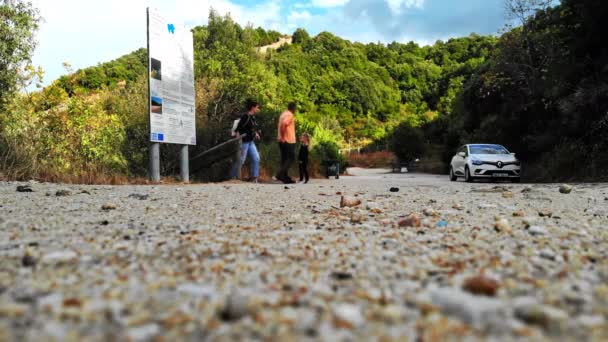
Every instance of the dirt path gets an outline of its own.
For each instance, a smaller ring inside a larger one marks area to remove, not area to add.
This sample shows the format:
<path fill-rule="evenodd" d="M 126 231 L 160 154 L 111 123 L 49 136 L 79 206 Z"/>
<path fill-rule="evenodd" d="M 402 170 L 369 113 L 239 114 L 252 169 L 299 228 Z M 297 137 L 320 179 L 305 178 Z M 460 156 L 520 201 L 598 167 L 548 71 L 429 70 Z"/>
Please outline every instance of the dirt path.
<path fill-rule="evenodd" d="M 83 340 L 203 340 L 283 340 L 366 341 L 383 336 L 384 341 L 458 339 L 466 337 L 545 340 L 568 339 L 600 340 L 608 337 L 608 185 L 577 184 L 569 195 L 560 193 L 558 185 L 450 183 L 446 177 L 407 174 L 391 175 L 382 170 L 350 169 L 355 176 L 313 181 L 308 185 L 230 184 L 170 186 L 82 186 L 32 183 L 0 183 L 0 341 Z M 17 185 L 30 185 L 33 192 L 16 192 Z M 340 207 L 341 201 L 354 207 Z"/>

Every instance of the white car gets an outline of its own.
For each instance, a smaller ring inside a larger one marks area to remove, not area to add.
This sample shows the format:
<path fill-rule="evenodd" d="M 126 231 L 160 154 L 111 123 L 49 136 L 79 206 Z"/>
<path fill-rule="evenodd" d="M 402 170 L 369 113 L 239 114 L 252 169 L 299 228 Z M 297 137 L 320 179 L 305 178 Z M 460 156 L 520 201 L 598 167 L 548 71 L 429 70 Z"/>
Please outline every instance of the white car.
<path fill-rule="evenodd" d="M 493 144 L 470 144 L 461 146 L 456 154 L 452 159 L 450 165 L 450 172 L 449 176 L 451 181 L 456 181 L 458 177 L 464 177 L 465 182 L 471 182 L 476 179 L 484 178 L 493 179 L 509 179 L 514 182 L 520 182 L 521 162 L 516 158 L 514 153 L 510 153 L 504 146 Z"/>

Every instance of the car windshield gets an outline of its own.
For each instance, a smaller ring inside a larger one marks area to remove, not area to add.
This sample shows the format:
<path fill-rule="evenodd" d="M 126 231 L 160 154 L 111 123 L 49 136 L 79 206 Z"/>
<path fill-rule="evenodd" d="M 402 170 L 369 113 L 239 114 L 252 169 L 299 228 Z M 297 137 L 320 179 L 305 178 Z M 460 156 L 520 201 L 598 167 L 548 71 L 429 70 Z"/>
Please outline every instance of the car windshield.
<path fill-rule="evenodd" d="M 469 147 L 471 155 L 472 154 L 509 154 L 509 152 L 503 147 L 499 145 L 470 145 Z"/>

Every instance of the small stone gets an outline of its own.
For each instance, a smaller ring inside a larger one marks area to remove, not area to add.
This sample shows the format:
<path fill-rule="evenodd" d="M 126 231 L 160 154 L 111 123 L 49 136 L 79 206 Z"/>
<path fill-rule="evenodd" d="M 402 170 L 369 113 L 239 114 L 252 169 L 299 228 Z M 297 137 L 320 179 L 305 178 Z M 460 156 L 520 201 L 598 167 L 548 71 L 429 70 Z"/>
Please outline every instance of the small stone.
<path fill-rule="evenodd" d="M 514 301 L 514 313 L 517 318 L 530 325 L 536 325 L 555 333 L 562 331 L 568 318 L 569 318 L 568 313 L 560 309 L 553 307 L 536 303 L 535 299 L 527 297 L 519 298 Z"/>
<path fill-rule="evenodd" d="M 63 304 L 64 307 L 78 307 L 78 308 L 82 306 L 82 302 L 80 299 L 76 298 L 66 298 L 68 299 L 64 299 Z"/>
<path fill-rule="evenodd" d="M 512 198 L 514 197 L 514 193 L 510 191 L 506 191 L 502 193 L 502 197 L 505 198 Z"/>
<path fill-rule="evenodd" d="M 523 217 L 525 216 L 525 212 L 523 210 L 520 210 L 513 212 L 513 216 L 516 217 Z"/>
<path fill-rule="evenodd" d="M 458 210 L 462 210 L 464 209 L 462 205 L 458 203 L 454 203 L 452 206 L 452 208 Z"/>
<path fill-rule="evenodd" d="M 331 277 L 337 280 L 341 280 L 341 281 L 345 280 L 349 280 L 353 278 L 353 275 L 350 273 L 348 272 L 336 271 L 331 273 Z"/>
<path fill-rule="evenodd" d="M 438 216 L 438 214 L 434 209 L 430 208 L 426 208 L 423 210 L 423 214 L 426 216 Z"/>
<path fill-rule="evenodd" d="M 528 228 L 528 232 L 532 235 L 536 236 L 540 235 L 544 235 L 548 234 L 548 232 L 546 228 L 539 226 L 532 226 Z"/>
<path fill-rule="evenodd" d="M 31 186 L 29 185 L 20 185 L 16 187 L 16 191 L 19 192 L 33 192 L 33 190 Z"/>
<path fill-rule="evenodd" d="M 432 290 L 430 294 L 433 305 L 437 307 L 446 314 L 454 316 L 478 329 L 498 329 L 504 326 L 503 322 L 505 321 L 508 315 L 505 305 L 500 300 L 484 296 L 476 296 L 460 290 L 452 288 L 442 288 Z"/>
<path fill-rule="evenodd" d="M 160 334 L 161 330 L 159 325 L 155 323 L 146 324 L 131 328 L 126 331 L 127 338 L 131 341 L 147 341 L 151 340 L 159 334 Z"/>
<path fill-rule="evenodd" d="M 394 193 L 399 192 L 400 189 L 397 187 L 391 187 L 389 190 L 389 191 Z"/>
<path fill-rule="evenodd" d="M 545 259 L 554 261 L 556 257 L 555 253 L 552 251 L 548 249 L 545 249 L 540 251 L 540 256 Z"/>
<path fill-rule="evenodd" d="M 373 202 L 367 202 L 366 205 L 366 209 L 375 214 L 383 213 L 382 212 L 382 211 L 377 203 Z"/>
<path fill-rule="evenodd" d="M 55 194 L 55 196 L 60 197 L 66 196 L 70 196 L 71 195 L 71 191 L 63 189 L 61 190 L 57 190 Z"/>
<path fill-rule="evenodd" d="M 358 306 L 351 304 L 340 304 L 333 306 L 332 310 L 334 317 L 334 323 L 336 327 L 341 328 L 354 329 L 361 326 L 365 323 L 365 319 L 361 312 L 360 308 Z"/>
<path fill-rule="evenodd" d="M 509 222 L 506 218 L 502 218 L 498 217 L 495 223 L 495 224 L 494 228 L 496 232 L 508 233 L 512 233 L 512 228 Z"/>
<path fill-rule="evenodd" d="M 79 193 L 84 194 L 91 195 L 91 193 L 87 190 L 81 190 L 81 192 Z"/>
<path fill-rule="evenodd" d="M 298 317 L 295 323 L 295 328 L 298 332 L 306 335 L 313 336 L 317 334 L 317 322 L 318 318 L 316 313 L 312 310 L 308 309 L 303 309 L 298 312 Z"/>
<path fill-rule="evenodd" d="M 400 307 L 396 305 L 388 305 L 382 309 L 380 313 L 382 320 L 386 321 L 387 322 L 395 324 L 400 322 L 403 318 L 404 314 L 404 312 L 401 307 Z"/>
<path fill-rule="evenodd" d="M 237 292 L 232 292 L 226 299 L 224 307 L 220 313 L 220 318 L 225 321 L 235 321 L 240 319 L 246 316 L 248 312 L 248 298 L 242 294 Z"/>
<path fill-rule="evenodd" d="M 113 203 L 108 202 L 108 203 L 103 204 L 101 208 L 102 210 L 106 210 L 106 211 L 110 210 L 114 210 L 118 207 Z"/>
<path fill-rule="evenodd" d="M 495 296 L 497 291 L 500 286 L 498 282 L 493 279 L 483 275 L 480 275 L 466 279 L 462 286 L 463 290 L 476 295 Z"/>
<path fill-rule="evenodd" d="M 395 249 L 399 247 L 400 245 L 399 241 L 395 239 L 386 239 L 382 241 L 381 244 L 384 249 Z"/>
<path fill-rule="evenodd" d="M 128 196 L 129 198 L 133 198 L 139 200 L 146 200 L 150 197 L 149 196 L 148 194 L 141 194 L 133 193 Z"/>
<path fill-rule="evenodd" d="M 201 297 L 208 298 L 212 297 L 215 293 L 215 291 L 212 287 L 200 285 L 192 283 L 185 283 L 179 285 L 176 289 L 177 292 L 197 297 Z"/>
<path fill-rule="evenodd" d="M 280 322 L 286 324 L 290 325 L 294 325 L 297 322 L 298 318 L 298 313 L 294 308 L 290 307 L 282 307 L 280 311 L 279 316 Z"/>
<path fill-rule="evenodd" d="M 605 324 L 605 320 L 603 316 L 597 315 L 582 315 L 584 316 L 580 316 L 577 320 L 578 324 L 579 324 L 588 329 L 592 329 L 594 328 L 603 326 Z"/>
<path fill-rule="evenodd" d="M 340 207 L 353 207 L 357 206 L 361 204 L 361 200 L 360 199 L 348 196 L 341 196 Z"/>
<path fill-rule="evenodd" d="M 6 304 L 0 305 L 0 317 L 19 317 L 23 316 L 28 310 L 30 306 L 23 304 L 12 303 L 8 303 L 10 304 Z"/>
<path fill-rule="evenodd" d="M 539 216 L 542 217 L 549 217 L 549 218 L 553 216 L 553 212 L 551 210 L 547 209 L 542 209 L 544 210 L 539 211 Z"/>
<path fill-rule="evenodd" d="M 70 250 L 63 251 L 58 251 L 49 253 L 43 256 L 41 260 L 42 264 L 59 264 L 71 262 L 77 260 L 78 256 L 74 251 Z"/>
<path fill-rule="evenodd" d="M 498 206 L 494 204 L 482 203 L 483 204 L 479 204 L 478 207 L 480 209 L 496 209 L 497 207 Z"/>
<path fill-rule="evenodd" d="M 412 214 L 407 217 L 399 221 L 398 224 L 401 227 L 414 227 L 416 228 L 421 226 L 421 220 L 419 216 L 415 214 Z"/>
<path fill-rule="evenodd" d="M 36 258 L 31 255 L 27 254 L 23 256 L 21 260 L 21 263 L 23 267 L 33 267 L 35 266 L 37 262 Z"/>
<path fill-rule="evenodd" d="M 36 299 L 42 295 L 42 292 L 38 291 L 33 288 L 27 287 L 19 287 L 11 291 L 11 295 L 14 300 L 19 303 L 25 303 L 29 304 L 31 303 L 35 303 Z"/>
<path fill-rule="evenodd" d="M 572 192 L 573 188 L 573 187 L 567 184 L 562 184 L 559 188 L 559 192 L 563 194 L 570 194 Z"/>
<path fill-rule="evenodd" d="M 362 223 L 363 219 L 363 216 L 359 214 L 355 213 L 354 212 L 351 216 L 350 221 L 353 224 L 358 224 Z"/>

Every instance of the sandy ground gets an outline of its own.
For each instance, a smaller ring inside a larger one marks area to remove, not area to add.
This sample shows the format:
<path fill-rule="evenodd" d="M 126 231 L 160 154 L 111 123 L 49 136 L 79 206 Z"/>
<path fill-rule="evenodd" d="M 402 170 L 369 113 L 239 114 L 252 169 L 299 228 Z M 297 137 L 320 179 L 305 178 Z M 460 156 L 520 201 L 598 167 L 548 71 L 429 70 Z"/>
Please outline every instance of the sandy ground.
<path fill-rule="evenodd" d="M 150 186 L 88 186 L 30 183 L 0 183 L 0 341 L 95 340 L 134 341 L 161 340 L 339 341 L 474 340 L 605 340 L 608 336 L 608 184 L 577 184 L 569 194 L 560 193 L 558 184 L 450 183 L 447 177 L 415 174 L 390 174 L 385 170 L 350 169 L 352 176 L 288 186 L 273 184 L 229 184 Z M 17 192 L 17 186 L 29 186 L 32 192 Z"/>

